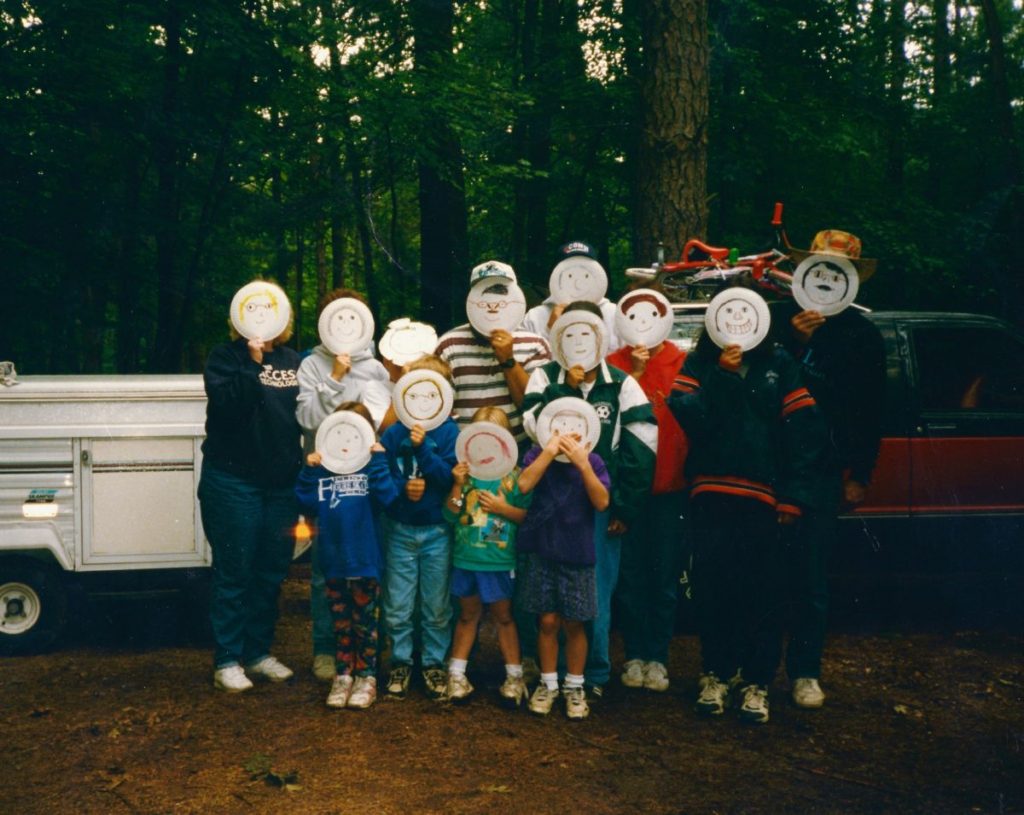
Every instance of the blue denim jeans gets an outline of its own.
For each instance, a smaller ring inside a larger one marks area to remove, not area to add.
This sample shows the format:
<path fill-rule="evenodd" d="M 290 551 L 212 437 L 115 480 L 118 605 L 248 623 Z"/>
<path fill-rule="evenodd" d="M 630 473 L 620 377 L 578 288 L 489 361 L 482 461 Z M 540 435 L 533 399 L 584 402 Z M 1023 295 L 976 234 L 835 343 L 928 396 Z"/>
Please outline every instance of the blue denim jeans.
<path fill-rule="evenodd" d="M 278 598 L 281 584 L 288 573 L 294 548 L 292 530 L 297 518 L 297 504 L 293 488 L 263 488 L 204 462 L 198 492 L 203 526 L 212 551 L 211 622 L 215 646 L 214 663 L 217 668 L 254 662 L 269 654 L 278 615 Z"/>
<path fill-rule="evenodd" d="M 423 526 L 415 526 L 384 518 L 386 557 L 384 603 L 384 617 L 392 643 L 391 664 L 412 664 L 417 600 L 419 608 L 419 632 L 422 644 L 421 663 L 423 667 L 442 666 L 445 660 L 451 643 L 451 600 L 449 595 L 452 545 L 451 528 L 447 524 Z"/>
<path fill-rule="evenodd" d="M 314 538 L 311 555 L 310 604 L 312 623 L 312 646 L 314 655 L 322 654 L 334 656 L 336 649 L 336 637 L 333 627 L 332 617 L 326 594 L 326 582 L 318 560 L 318 539 Z"/>
<path fill-rule="evenodd" d="M 595 619 L 587 623 L 588 651 L 585 673 L 586 682 L 591 685 L 604 685 L 609 681 L 611 669 L 609 646 L 611 623 L 611 603 L 618 579 L 621 554 L 621 537 L 611 537 L 606 533 L 611 514 L 607 511 L 595 513 L 595 537 L 597 600 L 597 615 Z"/>

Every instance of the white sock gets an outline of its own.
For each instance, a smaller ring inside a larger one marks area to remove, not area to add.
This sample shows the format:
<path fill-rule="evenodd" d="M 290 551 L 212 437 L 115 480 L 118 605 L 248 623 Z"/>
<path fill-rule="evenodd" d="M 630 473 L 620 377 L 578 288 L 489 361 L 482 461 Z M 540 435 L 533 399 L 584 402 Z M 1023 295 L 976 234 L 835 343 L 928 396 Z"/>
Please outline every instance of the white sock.
<path fill-rule="evenodd" d="M 584 684 L 584 675 L 576 675 L 567 673 L 565 676 L 564 685 L 565 689 L 582 688 Z"/>
<path fill-rule="evenodd" d="M 523 678 L 523 669 L 522 664 L 506 664 L 505 667 L 507 676 L 513 678 Z"/>
<path fill-rule="evenodd" d="M 550 673 L 540 673 L 540 681 L 550 690 L 558 690 L 558 677 L 557 672 L 552 672 Z"/>
<path fill-rule="evenodd" d="M 449 673 L 454 674 L 465 675 L 468 664 L 468 660 L 451 658 L 449 662 Z"/>

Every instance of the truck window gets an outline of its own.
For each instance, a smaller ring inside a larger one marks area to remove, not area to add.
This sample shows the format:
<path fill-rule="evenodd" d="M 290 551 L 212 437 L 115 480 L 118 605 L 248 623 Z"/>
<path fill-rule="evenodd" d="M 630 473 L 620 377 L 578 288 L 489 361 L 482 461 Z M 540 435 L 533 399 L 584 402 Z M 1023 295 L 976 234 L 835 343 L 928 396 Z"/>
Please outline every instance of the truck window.
<path fill-rule="evenodd" d="M 978 411 L 983 412 L 1024 411 L 1024 343 L 1016 336 L 997 327 L 969 325 L 965 326 L 924 326 L 915 328 L 913 332 L 919 403 L 921 411 Z"/>

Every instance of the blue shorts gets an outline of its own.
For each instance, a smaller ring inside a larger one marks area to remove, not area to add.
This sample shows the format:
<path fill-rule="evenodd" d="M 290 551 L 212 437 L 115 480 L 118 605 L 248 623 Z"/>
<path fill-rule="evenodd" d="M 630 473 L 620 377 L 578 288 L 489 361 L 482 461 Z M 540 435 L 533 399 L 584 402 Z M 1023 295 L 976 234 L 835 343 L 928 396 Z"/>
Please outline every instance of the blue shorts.
<path fill-rule="evenodd" d="M 451 591 L 454 596 L 461 598 L 479 595 L 483 604 L 489 604 L 502 600 L 511 600 L 514 592 L 514 580 L 510 571 L 475 571 L 454 567 L 451 578 Z"/>

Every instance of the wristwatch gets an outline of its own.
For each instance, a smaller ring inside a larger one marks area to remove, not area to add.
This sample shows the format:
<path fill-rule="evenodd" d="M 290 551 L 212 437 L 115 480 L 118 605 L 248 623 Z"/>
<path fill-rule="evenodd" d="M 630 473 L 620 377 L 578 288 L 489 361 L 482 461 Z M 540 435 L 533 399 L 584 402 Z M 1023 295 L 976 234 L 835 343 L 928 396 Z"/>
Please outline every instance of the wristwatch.
<path fill-rule="evenodd" d="M 464 504 L 464 500 L 461 496 L 457 498 L 451 497 L 449 498 L 449 502 L 455 507 L 461 509 Z"/>
<path fill-rule="evenodd" d="M 499 363 L 499 367 L 503 369 L 511 369 L 517 364 L 517 360 L 513 357 L 511 357 L 504 361 Z"/>

